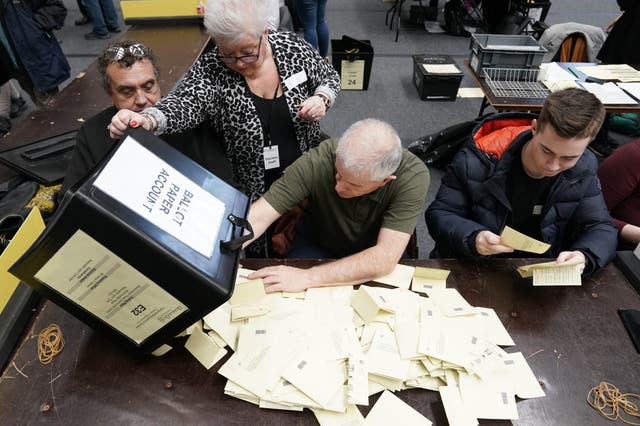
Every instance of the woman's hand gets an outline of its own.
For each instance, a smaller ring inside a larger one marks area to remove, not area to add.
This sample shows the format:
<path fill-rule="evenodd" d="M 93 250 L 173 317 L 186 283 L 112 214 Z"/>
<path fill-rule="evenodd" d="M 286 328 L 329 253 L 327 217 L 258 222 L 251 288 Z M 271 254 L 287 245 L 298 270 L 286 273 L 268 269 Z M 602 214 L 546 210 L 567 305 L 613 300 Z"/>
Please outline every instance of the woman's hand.
<path fill-rule="evenodd" d="M 325 116 L 326 112 L 326 107 L 323 99 L 319 95 L 314 95 L 309 98 L 303 102 L 299 106 L 299 111 L 298 115 L 303 119 L 309 121 L 319 121 Z"/>
<path fill-rule="evenodd" d="M 112 119 L 111 123 L 108 127 L 111 139 L 120 139 L 126 129 L 129 125 L 134 128 L 141 126 L 147 130 L 151 130 L 151 124 L 145 116 L 130 110 L 122 109 L 117 112 Z"/>

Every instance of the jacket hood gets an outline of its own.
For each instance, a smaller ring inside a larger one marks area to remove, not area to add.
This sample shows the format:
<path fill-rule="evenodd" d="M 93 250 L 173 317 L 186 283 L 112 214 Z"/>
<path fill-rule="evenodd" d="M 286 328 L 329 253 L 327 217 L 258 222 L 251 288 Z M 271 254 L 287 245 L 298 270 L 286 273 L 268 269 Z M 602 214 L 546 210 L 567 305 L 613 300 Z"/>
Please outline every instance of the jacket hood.
<path fill-rule="evenodd" d="M 498 113 L 491 116 L 484 120 L 475 127 L 472 133 L 472 140 L 479 151 L 493 158 L 500 159 L 504 153 L 520 133 L 531 129 L 532 120 L 537 117 L 535 114 L 527 113 Z"/>

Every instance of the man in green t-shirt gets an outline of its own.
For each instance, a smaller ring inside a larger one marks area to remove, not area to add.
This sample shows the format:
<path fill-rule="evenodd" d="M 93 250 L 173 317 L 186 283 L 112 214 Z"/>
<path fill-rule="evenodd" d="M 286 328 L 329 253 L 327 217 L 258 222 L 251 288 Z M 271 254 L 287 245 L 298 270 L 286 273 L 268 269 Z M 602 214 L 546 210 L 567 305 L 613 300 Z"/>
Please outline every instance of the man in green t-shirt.
<path fill-rule="evenodd" d="M 429 183 L 429 172 L 422 161 L 402 148 L 400 138 L 392 126 L 379 120 L 366 119 L 353 124 L 339 140 L 328 140 L 296 160 L 259 200 L 252 204 L 248 217 L 257 238 L 279 217 L 306 197 L 308 201 L 302 220 L 305 240 L 301 252 L 297 246 L 288 257 L 303 257 L 295 253 L 323 253 L 321 257 L 340 259 L 308 269 L 278 266 L 264 268 L 249 275 L 251 279 L 263 278 L 267 292 L 283 291 L 296 292 L 311 287 L 360 283 L 391 272 L 403 254 L 423 207 Z M 300 246 L 301 235 L 297 235 L 292 245 Z"/>

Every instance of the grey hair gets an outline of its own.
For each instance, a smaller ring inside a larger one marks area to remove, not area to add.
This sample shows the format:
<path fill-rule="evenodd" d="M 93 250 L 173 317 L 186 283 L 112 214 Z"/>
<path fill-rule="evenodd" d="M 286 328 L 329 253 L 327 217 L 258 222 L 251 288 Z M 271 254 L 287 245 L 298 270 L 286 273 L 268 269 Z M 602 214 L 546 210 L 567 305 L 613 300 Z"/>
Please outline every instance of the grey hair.
<path fill-rule="evenodd" d="M 218 44 L 221 40 L 232 44 L 238 43 L 245 37 L 249 35 L 258 39 L 267 27 L 266 0 L 208 0 L 204 18 L 204 24 L 208 32 Z"/>
<path fill-rule="evenodd" d="M 379 182 L 395 173 L 402 159 L 403 151 L 400 138 L 396 131 L 390 124 L 377 119 L 369 118 L 357 122 L 351 125 L 340 138 L 336 151 L 336 157 L 344 169 L 355 176 L 368 178 L 373 181 Z"/>

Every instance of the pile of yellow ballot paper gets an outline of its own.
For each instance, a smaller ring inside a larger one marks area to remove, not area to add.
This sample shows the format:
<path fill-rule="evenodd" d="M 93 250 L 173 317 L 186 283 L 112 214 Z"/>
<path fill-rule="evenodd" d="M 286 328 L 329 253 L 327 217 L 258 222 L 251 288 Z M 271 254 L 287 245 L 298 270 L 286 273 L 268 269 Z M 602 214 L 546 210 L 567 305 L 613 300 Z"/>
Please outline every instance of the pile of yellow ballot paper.
<path fill-rule="evenodd" d="M 445 287 L 448 271 L 399 265 L 393 273 L 377 280 L 396 288 L 387 288 L 362 285 L 356 290 L 350 286 L 315 288 L 296 294 L 278 293 L 267 295 L 260 280 L 250 281 L 245 276 L 251 271 L 240 269 L 233 297 L 186 332 L 190 334 L 185 346 L 208 370 L 227 354 L 227 347 L 234 352 L 217 372 L 228 379 L 224 393 L 265 408 L 300 411 L 309 408 L 322 426 L 365 423 L 357 405 L 368 405 L 370 395 L 383 392 L 366 417 L 366 425 L 430 425 L 432 422 L 392 393 L 415 387 L 440 393 L 450 425 L 476 425 L 479 419 L 518 419 L 515 396 L 522 398 L 543 397 L 544 393 L 522 354 L 505 352 L 500 346 L 514 346 L 513 341 L 493 309 L 482 307 L 473 307 L 454 289 Z"/>

